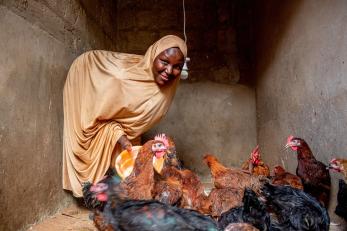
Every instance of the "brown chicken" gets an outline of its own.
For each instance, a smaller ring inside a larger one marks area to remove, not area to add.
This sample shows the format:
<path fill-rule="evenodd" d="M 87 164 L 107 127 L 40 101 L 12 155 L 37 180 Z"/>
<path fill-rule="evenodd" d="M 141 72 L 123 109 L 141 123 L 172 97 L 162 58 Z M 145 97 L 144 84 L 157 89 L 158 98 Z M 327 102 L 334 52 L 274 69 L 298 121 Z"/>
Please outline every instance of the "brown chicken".
<path fill-rule="evenodd" d="M 208 197 L 210 208 L 210 215 L 213 217 L 217 218 L 221 216 L 221 214 L 229 210 L 229 209 L 237 207 L 242 205 L 243 194 L 243 190 L 239 189 L 225 188 L 221 189 L 213 188 Z"/>
<path fill-rule="evenodd" d="M 288 185 L 295 188 L 302 190 L 303 190 L 303 185 L 301 180 L 300 177 L 297 176 L 288 172 L 286 172 L 284 168 L 278 165 L 279 166 L 275 166 L 273 171 L 274 175 L 272 178 L 272 179 L 271 183 L 275 185 Z"/>
<path fill-rule="evenodd" d="M 168 187 L 165 189 L 160 189 L 160 186 L 157 187 L 157 191 L 161 191 L 160 195 L 161 194 L 166 194 L 175 190 L 176 193 L 171 193 L 170 195 L 175 198 L 170 199 L 171 202 L 178 201 L 178 195 L 181 195 L 179 206 L 183 208 L 191 209 L 196 210 L 203 213 L 209 213 L 209 206 L 207 198 L 204 193 L 204 188 L 199 178 L 195 173 L 188 169 L 184 169 L 180 161 L 177 156 L 175 144 L 172 138 L 163 134 L 159 137 L 167 144 L 168 149 L 167 154 L 164 156 L 165 158 L 163 167 L 160 173 L 162 180 L 171 179 L 170 181 L 176 182 L 177 187 L 176 185 L 175 189 Z M 178 193 L 178 188 L 182 190 L 181 194 Z"/>
<path fill-rule="evenodd" d="M 163 203 L 172 205 L 176 205 L 180 203 L 182 196 L 182 186 L 180 176 L 181 175 L 177 174 L 171 175 L 170 172 L 175 172 L 176 170 L 181 168 L 180 162 L 176 155 L 176 148 L 174 143 L 172 139 L 168 136 L 164 134 L 160 134 L 155 136 L 155 140 L 162 141 L 167 149 L 166 154 L 162 157 L 164 158 L 162 166 L 160 170 L 159 174 L 155 172 L 154 176 L 155 184 L 152 193 L 153 198 Z"/>
<path fill-rule="evenodd" d="M 179 206 L 183 208 L 191 209 L 196 210 L 200 212 L 205 214 L 209 213 L 209 206 L 208 202 L 207 197 L 204 192 L 204 187 L 199 178 L 195 173 L 188 169 L 184 169 L 180 170 L 175 167 L 171 166 L 164 166 L 161 173 L 163 177 L 168 178 L 174 179 L 179 182 L 182 188 L 182 197 Z"/>
<path fill-rule="evenodd" d="M 346 215 L 347 207 L 347 160 L 345 159 L 332 159 L 329 165 L 329 169 L 331 169 L 334 171 L 344 174 L 345 178 L 346 179 L 340 179 L 339 182 L 339 189 L 337 195 L 337 205 L 335 209 L 335 214 L 343 218 L 347 221 L 347 213 Z"/>
<path fill-rule="evenodd" d="M 329 164 L 329 169 L 331 169 L 337 172 L 339 172 L 343 174 L 345 178 L 346 183 L 347 181 L 347 160 L 345 159 L 337 158 L 335 158 L 331 160 Z"/>
<path fill-rule="evenodd" d="M 181 182 L 177 179 L 173 177 L 167 177 L 169 178 L 158 180 L 156 180 L 154 188 L 152 192 L 153 196 L 153 198 L 163 203 L 171 205 L 176 205 L 180 203 L 182 196 L 183 193 L 182 186 Z"/>
<path fill-rule="evenodd" d="M 250 157 L 249 159 L 245 161 L 242 165 L 242 169 L 244 170 L 248 170 L 250 172 L 254 175 L 268 176 L 270 176 L 270 170 L 268 166 L 262 161 L 259 150 L 259 146 L 257 145 L 253 151 L 251 152 Z"/>
<path fill-rule="evenodd" d="M 123 181 L 119 184 L 128 199 L 137 200 L 149 200 L 153 198 L 152 193 L 154 186 L 154 178 L 153 157 L 159 158 L 166 154 L 167 148 L 163 142 L 159 140 L 150 140 L 145 143 L 141 148 L 139 152 L 135 161 L 132 173 Z"/>
<path fill-rule="evenodd" d="M 292 150 L 297 152 L 297 157 L 298 163 L 296 171 L 296 175 L 300 177 L 302 181 L 304 188 L 304 192 L 308 193 L 317 199 L 321 203 L 326 207 L 328 206 L 329 202 L 330 193 L 331 185 L 331 180 L 329 172 L 326 165 L 321 162 L 316 160 L 310 148 L 307 143 L 303 139 L 289 136 L 287 140 L 286 148 L 291 148 Z"/>
<path fill-rule="evenodd" d="M 214 184 L 215 188 L 219 189 L 228 188 L 237 189 L 241 189 L 241 193 L 243 194 L 243 192 L 246 187 L 250 188 L 259 194 L 260 189 L 263 184 L 262 180 L 264 177 L 252 175 L 246 171 L 240 169 L 234 168 L 227 168 L 221 164 L 215 156 L 211 155 L 205 155 L 204 160 L 210 169 Z"/>

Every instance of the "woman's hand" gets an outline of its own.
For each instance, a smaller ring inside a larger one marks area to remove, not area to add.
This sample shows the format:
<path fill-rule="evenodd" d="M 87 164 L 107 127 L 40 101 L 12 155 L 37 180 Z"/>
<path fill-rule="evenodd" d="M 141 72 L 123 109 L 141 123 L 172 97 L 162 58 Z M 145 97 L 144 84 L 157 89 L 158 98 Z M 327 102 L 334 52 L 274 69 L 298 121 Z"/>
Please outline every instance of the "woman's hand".
<path fill-rule="evenodd" d="M 124 135 L 122 136 L 121 136 L 117 142 L 121 145 L 122 150 L 127 150 L 130 154 L 132 150 L 132 145 L 130 141 L 129 141 L 125 135 Z"/>

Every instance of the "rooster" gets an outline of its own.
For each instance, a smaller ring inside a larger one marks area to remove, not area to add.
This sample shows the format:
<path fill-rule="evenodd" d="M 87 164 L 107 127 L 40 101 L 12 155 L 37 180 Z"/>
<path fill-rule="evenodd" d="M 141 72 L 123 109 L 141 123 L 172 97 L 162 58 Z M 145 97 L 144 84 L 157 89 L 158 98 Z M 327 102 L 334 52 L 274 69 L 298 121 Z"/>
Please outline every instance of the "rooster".
<path fill-rule="evenodd" d="M 214 220 L 195 211 L 178 208 L 157 201 L 149 200 L 122 200 L 123 190 L 120 186 L 118 180 L 114 178 L 114 181 L 109 184 L 95 185 L 97 186 L 91 189 L 98 199 L 103 200 L 106 204 L 103 211 L 96 210 L 93 216 L 93 220 L 98 230 L 105 231 L 121 230 L 126 231 L 134 231 L 138 230 L 145 231 L 154 230 L 152 231 L 173 230 L 184 230 L 219 231 Z"/>
<path fill-rule="evenodd" d="M 273 171 L 274 175 L 271 182 L 274 185 L 288 185 L 295 188 L 302 190 L 303 190 L 303 185 L 301 180 L 300 177 L 297 176 L 288 172 L 286 172 L 284 168 L 278 165 L 279 166 L 275 166 Z"/>
<path fill-rule="evenodd" d="M 296 230 L 325 231 L 329 230 L 330 219 L 327 210 L 313 197 L 301 190 L 299 190 L 289 186 L 276 186 L 269 184 L 265 184 L 262 190 L 262 194 L 266 199 L 266 204 L 273 212 L 277 216 L 277 221 L 273 220 L 271 223 L 271 230 L 281 230 L 292 231 Z"/>
<path fill-rule="evenodd" d="M 297 157 L 298 163 L 296 171 L 297 176 L 301 178 L 304 187 L 304 191 L 308 193 L 317 199 L 321 203 L 326 207 L 328 206 L 331 186 L 331 180 L 329 172 L 326 165 L 321 162 L 316 160 L 310 148 L 307 143 L 303 139 L 289 136 L 286 144 L 286 148 L 291 148 L 292 150 L 297 152 Z"/>
<path fill-rule="evenodd" d="M 334 171 L 339 172 L 344 174 L 345 178 L 344 180 L 342 179 L 339 180 L 339 188 L 337 196 L 337 205 L 335 209 L 335 214 L 343 218 L 347 221 L 347 212 L 346 214 L 347 208 L 347 183 L 346 185 L 347 177 L 347 160 L 343 159 L 332 159 L 329 165 L 329 169 L 331 169 Z"/>
<path fill-rule="evenodd" d="M 243 170 L 247 170 L 251 172 L 254 175 L 270 176 L 270 170 L 269 168 L 261 159 L 259 150 L 259 146 L 257 145 L 250 155 L 250 158 L 242 164 L 242 168 Z"/>
<path fill-rule="evenodd" d="M 241 189 L 242 193 L 245 188 L 248 187 L 252 189 L 258 193 L 262 185 L 262 181 L 261 180 L 265 177 L 258 176 L 254 176 L 246 171 L 240 169 L 232 168 L 228 168 L 222 165 L 215 156 L 209 154 L 204 156 L 204 160 L 210 169 L 214 184 L 215 188 L 220 189 L 226 188 Z"/>

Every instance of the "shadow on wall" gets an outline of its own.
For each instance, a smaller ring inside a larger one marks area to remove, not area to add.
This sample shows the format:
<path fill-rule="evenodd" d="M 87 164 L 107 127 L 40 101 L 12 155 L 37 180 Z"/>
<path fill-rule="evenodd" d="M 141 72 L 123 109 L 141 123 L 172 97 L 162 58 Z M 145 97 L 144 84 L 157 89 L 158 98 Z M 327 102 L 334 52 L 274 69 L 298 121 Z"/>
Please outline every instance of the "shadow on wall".
<path fill-rule="evenodd" d="M 255 54 L 254 63 L 256 74 L 256 82 L 260 83 L 259 82 L 269 66 L 270 66 L 276 55 L 277 49 L 285 37 L 287 29 L 290 26 L 291 20 L 298 10 L 303 1 L 301 0 L 286 0 L 282 1 L 270 0 L 257 0 L 254 6 L 254 30 Z"/>

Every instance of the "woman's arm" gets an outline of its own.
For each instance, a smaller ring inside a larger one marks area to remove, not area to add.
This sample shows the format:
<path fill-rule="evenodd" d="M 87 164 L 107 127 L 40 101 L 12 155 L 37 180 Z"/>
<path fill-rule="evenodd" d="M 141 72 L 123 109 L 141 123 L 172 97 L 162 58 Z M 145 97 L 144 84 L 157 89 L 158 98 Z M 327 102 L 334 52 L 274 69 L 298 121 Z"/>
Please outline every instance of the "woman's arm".
<path fill-rule="evenodd" d="M 122 135 L 117 142 L 121 145 L 122 150 L 128 150 L 126 151 L 131 152 L 132 150 L 132 145 L 131 143 L 126 136 L 127 135 Z"/>

